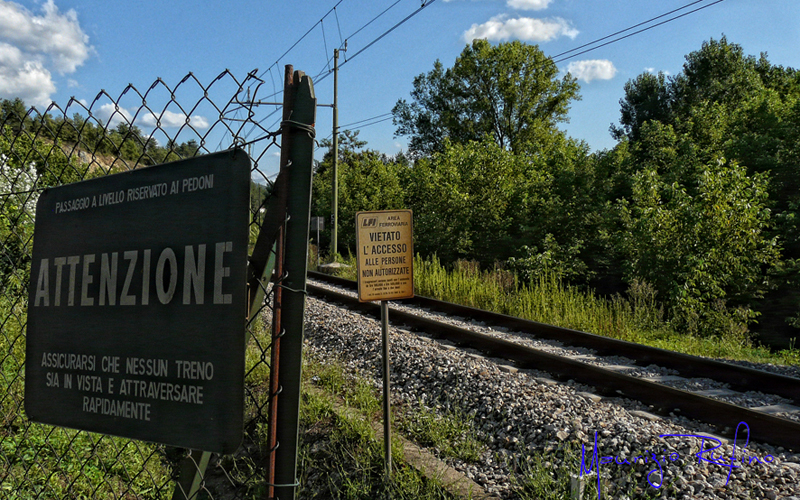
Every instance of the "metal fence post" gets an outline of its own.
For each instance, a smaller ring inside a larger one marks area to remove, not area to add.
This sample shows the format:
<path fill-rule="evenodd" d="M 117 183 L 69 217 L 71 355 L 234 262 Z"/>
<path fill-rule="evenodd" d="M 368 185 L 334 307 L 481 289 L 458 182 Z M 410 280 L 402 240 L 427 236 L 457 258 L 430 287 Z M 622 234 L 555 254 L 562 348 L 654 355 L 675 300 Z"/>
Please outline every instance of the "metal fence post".
<path fill-rule="evenodd" d="M 281 339 L 280 357 L 278 361 L 279 381 L 281 394 L 277 412 L 277 446 L 275 461 L 275 495 L 282 500 L 295 498 L 300 395 L 306 276 L 310 211 L 316 101 L 312 81 L 309 77 L 287 65 L 285 74 L 284 111 L 282 126 L 282 168 L 288 169 L 290 190 L 288 194 L 287 209 L 288 218 L 285 235 L 285 278 L 280 286 L 284 288 L 282 299 L 282 322 L 285 333 Z"/>

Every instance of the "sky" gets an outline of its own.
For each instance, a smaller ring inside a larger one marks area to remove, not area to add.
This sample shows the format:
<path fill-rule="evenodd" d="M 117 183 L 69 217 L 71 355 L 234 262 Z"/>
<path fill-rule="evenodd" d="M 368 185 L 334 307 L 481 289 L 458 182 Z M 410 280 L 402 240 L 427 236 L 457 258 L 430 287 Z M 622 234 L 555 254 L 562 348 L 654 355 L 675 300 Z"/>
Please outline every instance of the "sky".
<path fill-rule="evenodd" d="M 220 113 L 203 99 L 203 89 L 227 69 L 233 75 L 213 84 L 209 93 L 214 102 L 235 93 L 236 85 L 252 73 L 264 82 L 251 90 L 261 102 L 278 102 L 284 65 L 290 64 L 312 76 L 319 105 L 333 102 L 333 49 L 348 47 L 340 53 L 338 87 L 339 125 L 359 130 L 368 147 L 390 155 L 407 149 L 408 137 L 397 137 L 389 113 L 399 99 L 409 99 L 414 77 L 431 70 L 437 59 L 449 68 L 470 40 L 483 37 L 494 43 L 516 40 L 536 45 L 555 60 L 562 74 L 569 72 L 579 81 L 582 100 L 573 103 L 564 130 L 572 137 L 586 141 L 593 152 L 615 146 L 608 127 L 617 121 L 625 83 L 644 72 L 680 73 L 686 55 L 701 48 L 703 42 L 725 36 L 751 56 L 766 52 L 771 63 L 800 69 L 800 0 L 398 0 L 190 1 L 0 0 L 0 98 L 19 97 L 42 112 L 53 102 L 68 113 L 81 112 L 80 102 L 102 120 L 134 119 L 146 134 L 156 123 L 155 113 L 161 115 L 161 128 L 174 135 L 187 120 L 201 133 L 207 133 L 210 151 L 229 146 L 231 141 L 214 125 Z M 332 110 L 321 105 L 317 111 L 317 139 L 331 137 Z M 256 117 L 267 130 L 278 129 L 276 106 L 258 106 Z M 148 111 L 132 117 L 153 82 L 158 82 L 147 96 Z M 263 169 L 277 171 L 277 159 L 263 160 Z M 168 102 L 173 89 L 182 108 Z M 604 38 L 642 23 L 637 28 Z M 625 39 L 600 46 L 627 34 Z M 178 85 L 191 72 L 190 80 Z"/>

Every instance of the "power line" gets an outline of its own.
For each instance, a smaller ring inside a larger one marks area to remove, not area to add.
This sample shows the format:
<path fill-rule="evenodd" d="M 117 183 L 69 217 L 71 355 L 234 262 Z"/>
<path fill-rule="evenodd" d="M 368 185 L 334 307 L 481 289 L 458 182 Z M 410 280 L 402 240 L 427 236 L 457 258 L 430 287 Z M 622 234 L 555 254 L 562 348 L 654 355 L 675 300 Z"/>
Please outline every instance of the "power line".
<path fill-rule="evenodd" d="M 387 121 L 391 120 L 394 118 L 391 116 L 369 123 L 365 123 L 365 124 L 359 126 L 358 128 L 361 129 L 381 123 Z"/>
<path fill-rule="evenodd" d="M 388 112 L 389 113 L 385 113 L 368 118 L 343 125 L 340 126 L 340 128 L 344 128 L 359 124 L 365 122 L 371 121 L 379 118 L 390 117 L 391 117 L 392 113 Z"/>
<path fill-rule="evenodd" d="M 424 9 L 435 2 L 437 0 L 429 0 L 422 3 L 420 7 L 377 37 L 350 57 L 345 59 L 343 63 L 339 65 L 340 68 L 376 43 L 400 26 L 415 16 Z M 317 75 L 316 82 L 319 82 L 323 80 L 333 72 L 330 71 L 323 75 Z M 390 8 L 397 4 L 400 0 L 398 0 L 388 8 Z M 356 32 L 356 33 L 365 27 L 366 25 Z M 384 14 L 382 13 L 374 19 Z M 371 23 L 371 20 L 367 25 Z"/>
<path fill-rule="evenodd" d="M 259 78 L 263 77 L 264 73 L 274 66 L 277 67 L 280 61 L 284 57 L 292 50 L 315 29 L 317 25 L 322 23 L 325 17 L 326 17 L 338 7 L 344 0 L 339 0 L 331 9 L 304 34 L 296 41 L 266 70 L 259 75 Z"/>
<path fill-rule="evenodd" d="M 560 56 L 574 52 L 580 49 L 607 39 L 621 33 L 628 31 L 657 19 L 661 18 L 699 3 L 705 0 L 698 0 L 679 8 L 633 26 L 588 43 L 576 48 L 551 57 L 552 63 L 559 63 L 576 56 L 581 55 L 614 43 L 676 20 L 694 13 L 722 2 L 725 0 L 716 0 L 711 3 L 698 8 L 644 28 L 588 49 L 563 57 Z"/>
<path fill-rule="evenodd" d="M 579 50 L 599 42 L 646 24 L 666 16 L 684 9 L 691 6 L 708 0 L 696 0 L 696 1 L 678 8 L 671 11 L 652 18 L 632 26 L 584 44 L 582 45 L 550 57 L 552 59 L 557 58 Z"/>
<path fill-rule="evenodd" d="M 339 66 L 340 68 L 349 61 L 356 57 L 393 31 L 400 26 L 415 16 L 425 8 L 435 2 L 435 0 L 427 0 L 418 8 L 410 14 L 364 46 L 351 57 L 347 58 Z M 345 41 L 354 36 L 360 32 L 395 6 L 402 0 L 396 0 L 393 4 L 374 17 L 350 35 Z M 332 68 L 327 70 L 323 70 L 313 77 L 314 84 L 318 84 L 333 72 Z M 274 66 L 291 50 L 317 26 L 323 21 L 320 20 L 296 42 L 273 65 Z M 277 109 L 258 122 L 261 124 L 278 111 Z M 328 16 L 343 0 L 340 0 L 323 18 Z M 282 90 L 265 97 L 270 98 L 274 97 L 282 92 Z M 328 66 L 330 59 L 326 60 L 326 67 Z M 276 120 L 272 126 L 266 128 L 272 128 L 277 122 Z"/>
<path fill-rule="evenodd" d="M 391 112 L 378 115 L 372 117 L 347 124 L 337 127 L 340 129 L 345 129 L 354 125 L 360 124 L 364 122 L 371 122 L 369 123 L 365 123 L 357 128 L 360 130 L 364 128 L 378 124 L 393 119 L 392 113 Z M 325 137 L 320 140 L 322 141 L 328 140 L 332 138 L 333 134 L 332 133 Z M 322 148 L 318 145 L 317 145 L 315 151 Z M 371 120 L 375 120 L 374 122 Z"/>
<path fill-rule="evenodd" d="M 722 2 L 723 0 L 716 0 L 710 3 L 634 32 L 585 50 L 572 54 L 577 51 L 629 31 L 703 2 L 708 0 L 696 0 L 683 6 L 611 34 L 587 43 L 549 58 L 555 63 L 562 62 L 572 57 L 586 53 L 654 28 L 694 13 Z M 339 128 L 344 128 L 363 123 L 362 128 L 384 122 L 392 118 L 391 112 L 347 124 Z M 435 0 L 425 4 L 371 42 L 349 59 L 352 59 L 409 19 Z M 315 79 L 316 83 L 321 81 L 331 73 L 331 70 L 323 75 L 324 69 Z M 376 119 L 377 121 L 370 123 L 365 123 Z"/>
<path fill-rule="evenodd" d="M 346 38 L 346 40 L 352 38 L 379 18 L 381 17 L 387 12 L 398 4 L 401 0 L 396 0 L 396 1 L 372 19 Z M 347 58 L 345 55 L 345 61 Z"/>
<path fill-rule="evenodd" d="M 725 0 L 717 0 L 689 11 L 629 33 L 628 32 L 701 3 L 708 0 L 695 0 L 685 5 L 605 36 L 548 58 L 554 63 L 559 63 L 576 56 L 590 52 L 684 17 L 720 3 Z M 422 3 L 421 6 L 375 38 L 339 65 L 341 67 L 358 56 L 400 26 L 415 16 L 425 8 L 436 1 L 431 0 Z M 380 123 L 391 119 L 391 112 L 343 125 L 342 128 L 360 124 L 362 128 Z M 276 61 L 275 65 L 319 24 L 333 11 L 336 18 L 341 41 L 341 32 L 336 7 L 344 1 L 341 0 L 331 9 Z M 358 34 L 398 4 L 401 0 L 397 0 L 351 34 L 345 41 Z M 330 58 L 328 58 L 323 69 L 313 78 L 317 84 L 329 76 L 333 71 L 330 67 Z M 258 122 L 262 123 L 279 111 L 275 110 Z M 268 97 L 280 94 L 281 90 Z M 607 41 L 599 45 L 595 45 L 602 41 Z"/>

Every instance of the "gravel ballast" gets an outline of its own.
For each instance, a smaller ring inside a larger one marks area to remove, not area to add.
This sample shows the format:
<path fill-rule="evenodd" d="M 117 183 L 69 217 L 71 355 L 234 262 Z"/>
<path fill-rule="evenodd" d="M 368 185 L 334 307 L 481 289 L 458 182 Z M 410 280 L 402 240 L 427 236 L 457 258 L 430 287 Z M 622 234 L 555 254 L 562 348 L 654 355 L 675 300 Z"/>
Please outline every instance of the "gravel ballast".
<path fill-rule="evenodd" d="M 714 435 L 713 427 L 677 416 L 654 417 L 642 403 L 621 398 L 597 398 L 589 387 L 574 383 L 552 383 L 544 372 L 518 370 L 420 334 L 392 327 L 390 332 L 392 401 L 396 408 L 425 406 L 443 414 L 455 409 L 473 417 L 478 438 L 488 446 L 476 463 L 465 463 L 453 458 L 447 461 L 489 491 L 505 498 L 514 498 L 514 480 L 529 455 L 545 452 L 557 453 L 569 443 L 573 443 L 572 464 L 554 463 L 554 467 L 569 466 L 580 472 L 582 445 L 586 453 L 584 465 L 591 468 L 596 436 L 604 494 L 614 498 L 653 496 L 669 498 L 784 498 L 800 500 L 800 456 L 777 447 L 751 443 L 744 448 L 724 444 L 711 456 L 710 452 L 698 453 L 702 440 L 694 435 Z M 378 321 L 310 297 L 306 305 L 306 349 L 317 359 L 335 359 L 379 388 L 381 371 L 381 335 Z M 583 475 L 584 482 L 597 482 L 596 474 Z M 683 437 L 658 437 L 667 434 L 679 434 Z M 712 441 L 707 439 L 704 446 L 710 449 Z M 732 461 L 735 467 L 721 465 Z"/>

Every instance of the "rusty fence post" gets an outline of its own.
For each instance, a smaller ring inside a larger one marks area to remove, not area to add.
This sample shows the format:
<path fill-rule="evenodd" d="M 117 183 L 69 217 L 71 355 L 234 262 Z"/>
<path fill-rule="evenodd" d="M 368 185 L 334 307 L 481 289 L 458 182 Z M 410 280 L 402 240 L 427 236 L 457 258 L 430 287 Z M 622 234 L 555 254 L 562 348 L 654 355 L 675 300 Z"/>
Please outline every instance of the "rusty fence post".
<path fill-rule="evenodd" d="M 292 66 L 286 66 L 284 98 L 284 112 L 282 125 L 281 168 L 287 170 L 289 177 L 285 239 L 284 274 L 279 286 L 283 289 L 281 315 L 283 334 L 280 340 L 280 355 L 277 363 L 280 397 L 280 403 L 277 409 L 277 446 L 275 456 L 275 470 L 274 495 L 282 500 L 294 499 L 297 485 L 296 475 L 299 425 L 299 417 L 306 278 L 314 143 L 314 128 L 316 109 L 316 100 L 311 78 L 301 72 L 294 72 Z"/>

